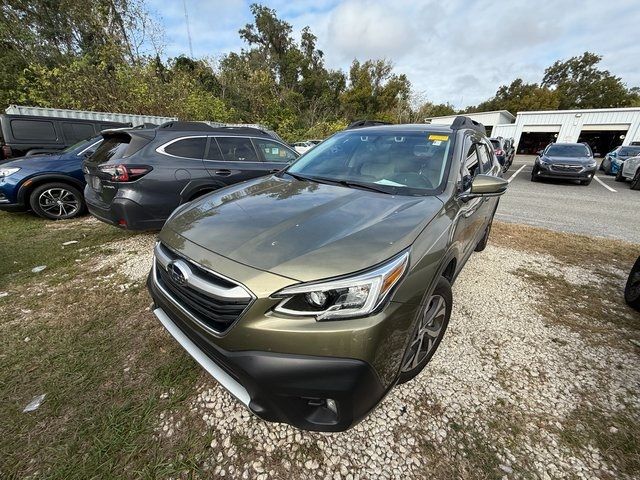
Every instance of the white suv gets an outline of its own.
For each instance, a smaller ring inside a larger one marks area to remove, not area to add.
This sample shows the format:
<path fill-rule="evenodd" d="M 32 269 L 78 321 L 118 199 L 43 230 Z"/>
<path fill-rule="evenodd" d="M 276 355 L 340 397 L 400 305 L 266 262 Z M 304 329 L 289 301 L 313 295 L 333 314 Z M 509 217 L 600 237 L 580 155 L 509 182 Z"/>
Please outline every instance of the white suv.
<path fill-rule="evenodd" d="M 626 180 L 630 180 L 631 182 L 630 188 L 633 190 L 640 190 L 640 154 L 634 157 L 628 158 L 622 165 L 619 169 L 614 180 L 623 182 Z"/>

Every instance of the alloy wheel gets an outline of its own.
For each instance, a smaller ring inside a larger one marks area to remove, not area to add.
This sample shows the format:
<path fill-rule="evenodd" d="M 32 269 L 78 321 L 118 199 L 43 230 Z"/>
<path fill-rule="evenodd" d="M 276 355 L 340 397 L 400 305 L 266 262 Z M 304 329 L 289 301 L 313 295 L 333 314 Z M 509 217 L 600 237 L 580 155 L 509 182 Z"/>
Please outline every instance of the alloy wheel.
<path fill-rule="evenodd" d="M 434 295 L 430 299 L 427 307 L 423 311 L 418 329 L 410 345 L 401 370 L 403 372 L 411 371 L 423 362 L 436 346 L 445 322 L 447 305 L 445 299 L 439 295 Z"/>
<path fill-rule="evenodd" d="M 62 218 L 72 216 L 76 214 L 80 208 L 80 201 L 72 192 L 63 188 L 55 187 L 43 191 L 38 198 L 38 203 L 44 212 L 54 217 Z"/>

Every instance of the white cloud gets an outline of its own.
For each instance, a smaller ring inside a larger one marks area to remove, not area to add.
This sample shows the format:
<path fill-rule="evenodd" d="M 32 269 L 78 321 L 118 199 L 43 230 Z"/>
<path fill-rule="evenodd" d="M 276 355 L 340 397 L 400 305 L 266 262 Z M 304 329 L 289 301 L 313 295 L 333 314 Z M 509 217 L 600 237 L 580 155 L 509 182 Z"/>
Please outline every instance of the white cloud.
<path fill-rule="evenodd" d="M 630 86 L 640 86 L 640 70 L 636 66 L 640 53 L 640 3 L 636 0 L 540 0 L 534 2 L 486 0 L 413 1 L 405 0 L 311 0 L 295 1 L 278 0 L 266 3 L 293 26 L 296 33 L 309 24 L 330 67 L 347 69 L 353 58 L 386 58 L 394 62 L 396 72 L 405 73 L 416 90 L 425 92 L 433 102 L 450 102 L 459 107 L 477 103 L 493 95 L 499 86 L 521 76 L 525 81 L 540 82 L 544 69 L 558 59 L 566 59 L 588 50 L 605 56 L 601 66 L 620 76 Z M 212 56 L 243 46 L 236 31 L 251 19 L 247 3 L 236 0 L 218 1 L 188 0 L 195 54 Z M 151 0 L 162 5 L 172 39 L 170 52 L 188 52 L 181 1 Z"/>

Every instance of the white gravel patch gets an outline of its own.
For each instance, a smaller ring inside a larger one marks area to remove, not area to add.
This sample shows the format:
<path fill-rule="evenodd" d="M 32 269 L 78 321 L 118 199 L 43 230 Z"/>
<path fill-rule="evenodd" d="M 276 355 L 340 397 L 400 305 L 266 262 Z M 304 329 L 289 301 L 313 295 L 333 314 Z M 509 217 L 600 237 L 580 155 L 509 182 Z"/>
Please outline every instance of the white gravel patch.
<path fill-rule="evenodd" d="M 265 423 L 248 412 L 212 380 L 203 385 L 191 408 L 205 421 L 214 436 L 210 457 L 206 464 L 215 475 L 236 478 L 283 478 L 283 472 L 290 472 L 291 478 L 443 478 L 438 461 L 458 468 L 456 476 L 474 477 L 472 458 L 480 454 L 493 456 L 500 466 L 488 476 L 555 478 L 618 477 L 614 465 L 608 465 L 594 446 L 576 451 L 564 446 L 559 436 L 564 421 L 584 399 L 611 412 L 624 408 L 623 401 L 640 407 L 640 371 L 635 353 L 587 341 L 578 333 L 539 316 L 534 307 L 542 298 L 543 285 L 534 287 L 515 272 L 521 268 L 559 275 L 578 286 L 595 285 L 600 281 L 590 270 L 561 265 L 551 257 L 491 246 L 482 253 L 473 255 L 454 285 L 454 307 L 449 329 L 434 359 L 415 380 L 395 388 L 369 417 L 348 432 L 336 434 L 304 433 L 286 425 Z M 159 434 L 172 432 L 179 427 L 166 421 L 173 413 L 167 412 L 160 421 Z M 121 255 L 120 260 L 133 268 L 137 263 Z M 241 450 L 234 439 L 244 439 Z"/>
<path fill-rule="evenodd" d="M 122 240 L 106 244 L 105 247 L 116 252 L 107 256 L 100 260 L 95 268 L 96 271 L 108 267 L 110 276 L 114 277 L 118 274 L 123 275 L 134 284 L 145 280 L 152 266 L 153 256 L 153 250 L 156 240 L 156 235 L 152 234 L 138 234 Z"/>

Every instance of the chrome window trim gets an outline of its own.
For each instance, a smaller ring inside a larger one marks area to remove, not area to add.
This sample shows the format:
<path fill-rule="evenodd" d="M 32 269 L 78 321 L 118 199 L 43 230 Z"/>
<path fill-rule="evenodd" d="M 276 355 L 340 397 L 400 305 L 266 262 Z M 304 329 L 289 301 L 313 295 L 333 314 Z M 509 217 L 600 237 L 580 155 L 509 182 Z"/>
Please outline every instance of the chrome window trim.
<path fill-rule="evenodd" d="M 175 138 L 160 146 L 155 149 L 156 152 L 163 155 L 175 158 L 194 160 L 200 160 L 214 162 L 231 162 L 227 160 L 216 160 L 204 158 L 184 157 L 171 154 L 165 151 L 165 148 L 178 141 L 193 138 L 216 138 L 245 138 L 270 141 L 280 145 L 295 155 L 297 155 L 294 161 L 300 156 L 293 148 L 289 147 L 282 142 L 271 137 L 263 137 L 247 135 L 227 135 L 222 134 L 218 135 L 189 135 Z M 256 162 L 246 161 L 238 161 L 238 163 L 285 163 L 289 164 L 292 162 L 273 162 L 263 161 L 255 148 L 258 158 Z"/>
<path fill-rule="evenodd" d="M 164 144 L 156 148 L 155 151 L 160 154 L 175 158 L 187 159 L 192 160 L 203 160 L 203 158 L 185 157 L 171 154 L 165 151 L 166 148 L 172 144 L 182 140 L 196 138 L 203 138 L 207 139 L 209 137 L 206 135 L 189 135 L 175 138 Z M 206 145 L 205 147 L 205 155 L 206 153 Z"/>
<path fill-rule="evenodd" d="M 88 146 L 76 155 L 76 156 L 80 156 L 85 152 L 96 145 L 100 144 L 103 140 L 104 139 L 101 139 Z"/>

